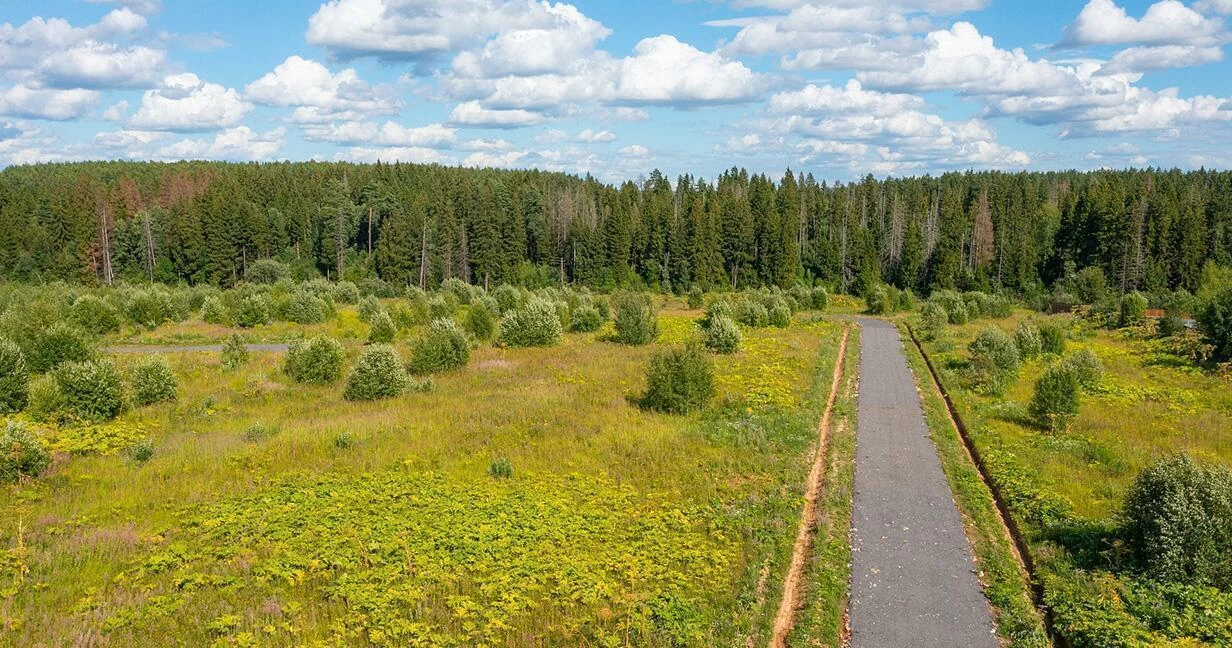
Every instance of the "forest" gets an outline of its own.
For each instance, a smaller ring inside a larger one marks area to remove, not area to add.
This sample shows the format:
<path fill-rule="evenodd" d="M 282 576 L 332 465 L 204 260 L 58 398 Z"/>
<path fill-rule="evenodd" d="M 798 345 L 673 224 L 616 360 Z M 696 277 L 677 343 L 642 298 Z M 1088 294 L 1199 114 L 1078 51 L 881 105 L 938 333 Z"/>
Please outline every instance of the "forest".
<path fill-rule="evenodd" d="M 256 259 L 273 258 L 290 264 L 299 280 L 317 276 L 355 280 L 374 276 L 393 283 L 431 288 L 452 277 L 486 287 L 506 283 L 533 287 L 572 282 L 600 289 L 645 288 L 680 293 L 695 285 L 712 289 L 815 283 L 855 295 L 880 282 L 926 294 L 937 288 L 1010 292 L 1031 299 L 1080 269 L 1099 268 L 1114 293 L 1197 291 L 1204 262 L 1232 263 L 1232 172 L 1161 170 L 1025 173 L 975 172 L 831 184 L 789 169 L 778 179 L 733 168 L 711 181 L 684 174 L 674 182 L 658 171 L 618 186 L 558 173 L 459 168 L 433 165 L 301 162 L 272 164 L 91 162 L 12 167 L 0 172 L 0 278 L 24 282 L 66 281 L 105 286 L 122 280 L 233 286 Z"/>

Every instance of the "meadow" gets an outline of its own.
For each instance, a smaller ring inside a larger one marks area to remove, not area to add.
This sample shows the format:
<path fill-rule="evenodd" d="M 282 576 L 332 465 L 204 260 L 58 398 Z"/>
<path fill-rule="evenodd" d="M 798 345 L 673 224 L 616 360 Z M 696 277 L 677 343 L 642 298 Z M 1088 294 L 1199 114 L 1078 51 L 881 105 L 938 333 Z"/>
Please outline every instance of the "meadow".
<path fill-rule="evenodd" d="M 843 326 L 801 308 L 785 327 L 743 326 L 739 350 L 714 357 L 715 398 L 702 410 L 679 416 L 637 407 L 648 359 L 657 351 L 698 338 L 703 312 L 676 299 L 655 298 L 659 332 L 652 345 L 616 344 L 611 321 L 594 332 L 565 333 L 557 345 L 525 349 L 475 340 L 466 367 L 433 375 L 424 386 L 381 401 L 347 400 L 341 381 L 320 385 L 297 384 L 282 371 L 282 353 L 254 352 L 247 363 L 228 371 L 216 352 L 166 353 L 179 385 L 175 400 L 142 407 L 129 403 L 116 419 L 104 422 L 47 422 L 10 414 L 45 439 L 55 458 L 43 475 L 0 486 L 0 643 L 296 645 L 323 643 L 398 645 L 727 645 L 766 642 L 795 535 L 804 480 Z M 340 304 L 325 322 L 303 325 L 272 321 L 242 329 L 192 316 L 151 328 L 124 325 L 104 337 L 106 344 L 219 342 L 238 330 L 251 342 L 281 341 L 323 333 L 341 340 L 350 367 L 364 349 L 369 327 L 356 306 Z M 400 330 L 393 345 L 403 359 L 411 356 L 425 329 L 417 322 Z M 116 355 L 121 372 L 127 374 L 143 356 Z M 455 304 L 450 317 L 465 323 L 471 306 Z M 381 298 L 380 308 L 395 312 L 406 299 Z"/>

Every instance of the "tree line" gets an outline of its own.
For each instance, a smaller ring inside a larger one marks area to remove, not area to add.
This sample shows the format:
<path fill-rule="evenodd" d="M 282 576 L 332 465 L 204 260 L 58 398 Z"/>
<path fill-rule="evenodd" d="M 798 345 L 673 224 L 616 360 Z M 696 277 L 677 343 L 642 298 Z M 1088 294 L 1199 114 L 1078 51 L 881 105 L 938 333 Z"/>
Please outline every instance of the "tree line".
<path fill-rule="evenodd" d="M 881 282 L 923 293 L 939 288 L 1038 294 L 1081 268 L 1099 268 L 1118 292 L 1196 291 L 1204 262 L 1232 263 L 1232 172 L 1146 170 L 1026 173 L 975 172 L 830 184 L 788 169 L 779 179 L 733 167 L 711 182 L 687 174 L 672 181 L 660 172 L 616 185 L 559 173 L 458 168 L 435 165 L 301 162 L 266 164 L 89 162 L 12 167 L 0 172 L 0 277 L 9 281 L 137 282 L 235 284 L 257 259 L 272 258 L 290 264 L 299 277 L 370 278 L 427 288 L 453 277 L 480 285 L 578 283 L 598 288 L 633 287 L 672 290 L 816 283 L 854 294 Z"/>

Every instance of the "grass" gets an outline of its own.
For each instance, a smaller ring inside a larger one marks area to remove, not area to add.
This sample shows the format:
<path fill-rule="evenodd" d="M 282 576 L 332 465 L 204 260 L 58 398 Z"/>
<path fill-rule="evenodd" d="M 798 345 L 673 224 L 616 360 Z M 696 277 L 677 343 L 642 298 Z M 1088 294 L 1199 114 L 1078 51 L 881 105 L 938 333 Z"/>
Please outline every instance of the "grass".
<path fill-rule="evenodd" d="M 81 428 L 53 432 L 69 439 L 49 474 L 32 483 L 0 488 L 0 643 L 227 643 L 243 645 L 326 643 L 524 645 L 533 639 L 556 644 L 726 645 L 765 642 L 794 536 L 811 443 L 841 328 L 800 314 L 791 328 L 745 330 L 746 348 L 716 360 L 720 399 L 702 415 L 675 417 L 639 411 L 627 399 L 642 390 L 642 368 L 656 345 L 634 348 L 603 342 L 599 334 L 567 334 L 561 346 L 545 349 L 478 348 L 468 368 L 436 376 L 436 390 L 373 403 L 350 403 L 342 399 L 342 384 L 319 387 L 292 384 L 278 370 L 281 355 L 261 352 L 235 372 L 223 372 L 216 353 L 185 353 L 171 357 L 181 384 L 179 401 L 125 412 L 107 444 Z M 256 342 L 324 331 L 342 335 L 352 364 L 367 330 L 345 308 L 334 321 L 309 327 L 275 324 L 248 332 Z M 139 341 L 193 342 L 222 339 L 231 330 L 190 322 L 162 327 Z M 693 333 L 689 321 L 701 315 L 674 305 L 660 313 L 669 342 Z M 141 464 L 119 450 L 146 437 L 154 441 L 153 457 Z M 490 477 L 492 462 L 503 457 L 513 466 L 512 478 Z M 255 437 L 244 432 L 258 422 L 279 432 Z"/>

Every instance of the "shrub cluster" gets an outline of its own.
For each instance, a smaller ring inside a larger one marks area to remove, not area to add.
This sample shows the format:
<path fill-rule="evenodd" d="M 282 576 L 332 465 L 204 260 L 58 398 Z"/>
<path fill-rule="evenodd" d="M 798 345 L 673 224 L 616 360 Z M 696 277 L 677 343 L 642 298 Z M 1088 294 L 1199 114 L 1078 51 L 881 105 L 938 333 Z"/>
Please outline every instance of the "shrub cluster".
<path fill-rule="evenodd" d="M 46 445 L 40 437 L 29 431 L 23 423 L 8 420 L 0 434 L 0 483 L 15 482 L 23 477 L 30 478 L 38 477 L 50 466 L 51 457 Z"/>
<path fill-rule="evenodd" d="M 1046 322 L 1039 327 L 1041 343 L 1041 353 L 1060 356 L 1064 353 L 1066 344 L 1066 331 L 1060 326 L 1051 322 Z"/>
<path fill-rule="evenodd" d="M 221 352 L 221 360 L 223 368 L 228 371 L 232 371 L 242 366 L 248 362 L 249 358 L 249 353 L 242 337 L 238 334 L 231 334 L 225 340 Z"/>
<path fill-rule="evenodd" d="M 332 309 L 325 300 L 312 293 L 305 290 L 297 290 L 278 302 L 276 308 L 279 319 L 299 324 L 313 324 L 325 322 L 329 317 Z"/>
<path fill-rule="evenodd" d="M 499 329 L 499 341 L 504 345 L 512 347 L 535 347 L 550 346 L 558 342 L 562 334 L 561 323 L 553 304 L 540 298 L 533 298 L 524 305 L 506 313 L 501 319 Z"/>
<path fill-rule="evenodd" d="M 734 305 L 733 310 L 733 314 L 738 322 L 746 326 L 753 327 L 764 327 L 769 325 L 769 313 L 765 306 L 754 300 L 745 298 L 741 300 Z"/>
<path fill-rule="evenodd" d="M 396 336 L 397 329 L 389 313 L 382 309 L 371 316 L 371 324 L 368 339 L 368 344 L 389 344 L 393 342 Z"/>
<path fill-rule="evenodd" d="M 604 316 L 596 306 L 589 304 L 583 304 L 572 313 L 571 330 L 575 332 L 593 332 L 601 328 L 605 320 Z"/>
<path fill-rule="evenodd" d="M 46 329 L 36 333 L 31 344 L 27 350 L 26 357 L 30 370 L 39 373 L 48 371 L 65 362 L 78 362 L 90 359 L 93 354 L 91 343 L 85 334 L 74 326 L 63 322 L 56 322 Z"/>
<path fill-rule="evenodd" d="M 115 418 L 123 408 L 123 383 L 121 374 L 113 362 L 107 359 L 80 361 L 60 364 L 53 372 L 56 387 L 59 393 L 59 409 L 66 413 L 79 419 L 91 421 L 105 421 Z"/>
<path fill-rule="evenodd" d="M 718 353 L 729 354 L 738 350 L 742 338 L 740 330 L 734 321 L 726 316 L 720 315 L 711 319 L 703 334 L 703 340 L 706 347 Z"/>
<path fill-rule="evenodd" d="M 1029 413 L 1041 428 L 1054 432 L 1060 432 L 1066 430 L 1073 419 L 1077 416 L 1079 408 L 1079 383 L 1072 370 L 1059 363 L 1047 368 L 1034 385 L 1034 392 L 1029 408 Z"/>
<path fill-rule="evenodd" d="M 687 298 L 687 304 L 690 309 L 698 309 L 702 307 L 704 303 L 704 292 L 700 286 L 695 285 L 690 288 Z"/>
<path fill-rule="evenodd" d="M 476 300 L 468 311 L 466 319 L 466 331 L 477 340 L 489 340 L 496 332 L 497 320 L 495 313 L 497 309 L 487 302 L 491 300 Z"/>
<path fill-rule="evenodd" d="M 647 367 L 647 388 L 639 400 L 641 407 L 670 413 L 683 414 L 704 408 L 715 392 L 712 360 L 699 345 L 692 344 L 682 347 L 675 347 L 656 352 L 651 358 Z"/>
<path fill-rule="evenodd" d="M 1018 350 L 1013 339 L 998 327 L 990 326 L 980 332 L 968 347 L 970 353 L 971 373 L 975 383 L 992 393 L 1001 393 L 1015 378 L 1019 369 L 1021 360 Z"/>
<path fill-rule="evenodd" d="M 236 325 L 243 328 L 250 328 L 269 323 L 272 319 L 270 300 L 267 296 L 260 294 L 252 294 L 238 300 L 231 317 Z"/>
<path fill-rule="evenodd" d="M 374 400 L 398 396 L 408 389 L 410 380 L 402 363 L 393 347 L 387 344 L 376 344 L 365 348 L 348 379 L 343 395 L 346 400 Z"/>
<path fill-rule="evenodd" d="M 1089 391 L 1097 386 L 1103 378 L 1104 368 L 1097 355 L 1089 349 L 1082 349 L 1068 356 L 1061 363 L 1062 367 L 1073 374 L 1080 387 Z"/>
<path fill-rule="evenodd" d="M 296 382 L 312 384 L 327 384 L 336 381 L 340 376 L 345 353 L 341 344 L 329 336 L 318 336 L 308 340 L 298 339 L 290 343 L 283 365 L 284 372 Z"/>
<path fill-rule="evenodd" d="M 1014 341 L 1023 359 L 1029 359 L 1038 356 L 1042 353 L 1042 341 L 1039 327 L 1034 323 L 1025 319 L 1017 325 L 1014 334 Z"/>
<path fill-rule="evenodd" d="M 423 336 L 415 346 L 409 365 L 412 372 L 418 374 L 424 374 L 455 370 L 465 366 L 469 360 L 469 341 L 465 332 L 451 319 L 442 318 L 432 322 Z"/>
<path fill-rule="evenodd" d="M 29 374 L 23 353 L 17 344 L 5 338 L 0 338 L 0 414 L 22 411 L 28 403 L 29 389 Z"/>
<path fill-rule="evenodd" d="M 119 330 L 122 320 L 118 309 L 108 301 L 100 297 L 88 294 L 78 297 L 74 302 L 70 311 L 70 317 L 74 323 L 82 329 L 96 335 L 105 335 Z"/>
<path fill-rule="evenodd" d="M 130 375 L 131 390 L 133 403 L 138 406 L 143 406 L 176 399 L 178 391 L 178 385 L 176 377 L 166 359 L 160 355 L 155 355 L 138 362 L 132 369 Z"/>
<path fill-rule="evenodd" d="M 632 345 L 643 345 L 651 342 L 658 336 L 658 322 L 654 307 L 649 296 L 641 293 L 622 293 L 616 297 L 614 305 L 615 315 L 615 340 L 623 344 Z"/>
<path fill-rule="evenodd" d="M 268 285 L 272 285 L 291 278 L 291 269 L 288 265 L 272 259 L 259 259 L 248 267 L 245 276 L 245 280 L 250 283 Z"/>

